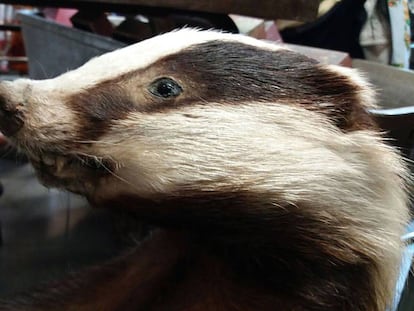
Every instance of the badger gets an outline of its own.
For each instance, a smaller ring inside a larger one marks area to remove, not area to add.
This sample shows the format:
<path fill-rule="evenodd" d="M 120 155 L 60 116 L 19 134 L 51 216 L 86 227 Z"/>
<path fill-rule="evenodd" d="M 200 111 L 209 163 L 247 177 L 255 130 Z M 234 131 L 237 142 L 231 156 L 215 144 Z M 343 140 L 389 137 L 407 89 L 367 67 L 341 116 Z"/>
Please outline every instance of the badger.
<path fill-rule="evenodd" d="M 0 129 L 15 145 L 26 153 L 42 182 L 47 186 L 62 188 L 86 197 L 92 206 L 131 211 L 156 229 L 132 251 L 101 266 L 83 271 L 44 290 L 21 296 L 1 304 L 0 310 L 150 310 L 205 311 L 209 310 L 354 311 L 383 311 L 392 305 L 395 285 L 404 245 L 400 238 L 409 219 L 406 187 L 408 175 L 403 159 L 393 148 L 385 144 L 381 132 L 367 111 L 375 105 L 375 91 L 363 76 L 352 69 L 323 64 L 281 46 L 238 35 L 182 28 L 97 57 L 77 69 L 51 79 L 37 81 L 23 79 L 0 83 Z"/>

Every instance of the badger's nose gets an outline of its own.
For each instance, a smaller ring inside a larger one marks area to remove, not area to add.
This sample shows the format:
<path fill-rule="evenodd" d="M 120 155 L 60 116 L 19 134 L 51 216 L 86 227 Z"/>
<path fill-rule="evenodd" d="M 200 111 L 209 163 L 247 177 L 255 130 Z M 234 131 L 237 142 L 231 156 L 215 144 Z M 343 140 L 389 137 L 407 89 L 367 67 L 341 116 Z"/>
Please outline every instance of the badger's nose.
<path fill-rule="evenodd" d="M 7 136 L 12 136 L 22 128 L 24 121 L 23 123 L 22 105 L 15 99 L 13 95 L 11 85 L 7 82 L 1 82 L 0 85 L 0 132 Z"/>

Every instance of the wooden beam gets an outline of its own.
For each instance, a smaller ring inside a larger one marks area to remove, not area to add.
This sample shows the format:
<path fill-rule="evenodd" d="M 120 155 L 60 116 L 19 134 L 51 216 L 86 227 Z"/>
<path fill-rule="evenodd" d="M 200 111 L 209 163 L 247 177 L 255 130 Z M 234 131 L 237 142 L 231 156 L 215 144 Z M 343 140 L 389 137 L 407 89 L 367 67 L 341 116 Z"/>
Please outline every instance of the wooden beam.
<path fill-rule="evenodd" d="M 220 0 L 216 1 L 208 0 L 200 0 L 196 1 L 192 0 L 110 0 L 102 0 L 98 1 L 92 0 L 85 0 L 92 2 L 104 2 L 122 5 L 122 4 L 137 5 L 152 7 L 158 7 L 171 8 L 194 11 L 229 14 L 229 13 L 236 14 L 259 17 L 267 19 L 274 19 L 279 18 L 301 20 L 305 20 L 314 19 L 317 15 L 320 0 L 264 0 L 260 1 L 254 0 Z"/>
<path fill-rule="evenodd" d="M 87 7 L 100 8 L 104 10 L 108 9 L 125 11 L 125 8 L 131 9 L 135 12 L 139 9 L 155 11 L 159 9 L 165 12 L 165 9 L 223 14 L 236 14 L 256 17 L 273 20 L 276 19 L 286 19 L 308 21 L 316 19 L 320 0 L 264 0 L 260 1 L 256 0 L 181 0 L 81 0 L 6 0 L 1 3 L 26 4 L 41 6 L 66 7 Z"/>

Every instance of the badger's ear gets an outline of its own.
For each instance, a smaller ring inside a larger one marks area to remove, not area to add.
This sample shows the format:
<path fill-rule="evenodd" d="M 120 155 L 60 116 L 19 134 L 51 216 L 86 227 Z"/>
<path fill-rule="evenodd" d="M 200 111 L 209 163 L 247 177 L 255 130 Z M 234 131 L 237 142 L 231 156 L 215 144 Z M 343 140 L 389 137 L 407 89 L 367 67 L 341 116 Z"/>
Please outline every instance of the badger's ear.
<path fill-rule="evenodd" d="M 376 129 L 377 125 L 368 111 L 376 107 L 376 93 L 375 89 L 368 81 L 364 74 L 355 69 L 334 65 L 317 65 L 314 79 L 308 83 L 313 84 L 315 89 L 318 89 L 317 93 L 323 97 L 324 92 L 329 96 L 319 103 L 313 103 L 313 109 L 319 109 L 330 117 L 340 129 L 347 132 L 350 131 L 365 129 Z M 326 102 L 326 99 L 331 100 L 333 102 Z"/>
<path fill-rule="evenodd" d="M 335 65 L 326 65 L 327 70 L 335 75 L 342 76 L 345 81 L 351 85 L 356 93 L 356 98 L 359 103 L 367 109 L 372 109 L 377 107 L 377 99 L 375 87 L 369 82 L 366 74 L 361 71 L 357 69 L 351 68 Z"/>

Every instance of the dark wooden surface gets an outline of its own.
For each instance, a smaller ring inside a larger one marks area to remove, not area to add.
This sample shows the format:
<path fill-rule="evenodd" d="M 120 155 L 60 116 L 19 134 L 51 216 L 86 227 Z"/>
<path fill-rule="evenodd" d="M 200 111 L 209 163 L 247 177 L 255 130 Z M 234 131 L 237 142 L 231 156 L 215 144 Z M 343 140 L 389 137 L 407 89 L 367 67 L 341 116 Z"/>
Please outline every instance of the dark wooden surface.
<path fill-rule="evenodd" d="M 197 1 L 191 0 L 90 0 L 6 0 L 1 3 L 16 4 L 25 4 L 39 6 L 64 7 L 87 8 L 99 9 L 116 11 L 145 12 L 166 12 L 166 10 L 174 10 L 198 12 L 225 14 L 237 14 L 258 17 L 266 19 L 275 19 L 279 18 L 309 21 L 316 18 L 320 0 L 264 0 L 260 1 L 254 0 L 199 0 Z"/>

